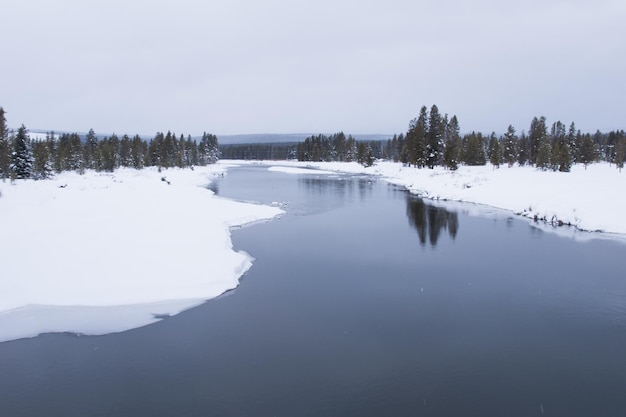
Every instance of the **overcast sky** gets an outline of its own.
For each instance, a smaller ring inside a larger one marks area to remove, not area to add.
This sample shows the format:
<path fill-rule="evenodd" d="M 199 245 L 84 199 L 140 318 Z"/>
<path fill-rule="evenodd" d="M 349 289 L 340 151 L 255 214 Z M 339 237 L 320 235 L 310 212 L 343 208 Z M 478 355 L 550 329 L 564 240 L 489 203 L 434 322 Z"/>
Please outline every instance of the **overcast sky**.
<path fill-rule="evenodd" d="M 170 130 L 179 134 L 294 133 L 403 133 L 422 105 L 437 104 L 441 113 L 457 114 L 462 131 L 504 132 L 509 124 L 527 132 L 532 117 L 544 115 L 549 121 L 575 122 L 582 131 L 626 129 L 626 0 L 529 0 L 512 2 L 504 0 L 374 0 L 167 0 L 3 0 L 0 12 L 0 101 L 10 126 L 61 131 L 86 131 L 92 128 L 98 133 L 147 134 Z"/>

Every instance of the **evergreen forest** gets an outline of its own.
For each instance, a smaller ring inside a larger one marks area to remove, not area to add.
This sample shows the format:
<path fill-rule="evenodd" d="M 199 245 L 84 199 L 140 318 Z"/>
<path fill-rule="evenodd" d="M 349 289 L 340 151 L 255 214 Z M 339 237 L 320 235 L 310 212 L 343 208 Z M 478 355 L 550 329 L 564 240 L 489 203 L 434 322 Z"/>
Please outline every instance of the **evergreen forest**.
<path fill-rule="evenodd" d="M 58 136 L 53 132 L 47 132 L 45 140 L 31 140 L 28 130 L 23 124 L 16 132 L 10 132 L 7 127 L 4 109 L 0 108 L 0 179 L 45 179 L 56 173 L 67 171 L 75 171 L 81 173 L 88 169 L 111 172 L 120 167 L 128 167 L 138 169 L 151 166 L 160 168 L 201 166 L 214 163 L 219 159 L 218 139 L 215 135 L 204 133 L 199 141 L 183 135 L 178 136 L 170 132 L 164 133 L 159 132 L 149 141 L 142 139 L 138 134 L 131 138 L 127 135 L 119 137 L 115 134 L 98 139 L 92 128 L 83 138 L 76 133 L 64 133 Z"/>
<path fill-rule="evenodd" d="M 533 117 L 529 129 L 518 134 L 516 129 L 510 124 L 504 134 L 472 132 L 462 134 L 458 118 L 441 113 L 435 104 L 429 108 L 422 106 L 417 117 L 410 121 L 407 131 L 381 141 L 360 141 L 341 132 L 330 135 L 313 135 L 298 143 L 262 143 L 219 146 L 217 136 L 205 132 L 199 140 L 172 133 L 158 133 L 148 141 L 138 135 L 118 137 L 114 134 L 100 138 L 91 130 L 82 137 L 76 133 L 57 135 L 53 132 L 47 133 L 45 139 L 32 141 L 24 124 L 15 132 L 8 129 L 4 109 L 0 106 L 0 179 L 43 179 L 64 171 L 76 171 L 81 173 L 88 169 L 99 171 L 113 171 L 120 167 L 142 168 L 147 166 L 162 168 L 200 166 L 215 163 L 218 159 L 279 160 L 356 162 L 369 167 L 377 160 L 390 160 L 418 168 L 433 168 L 438 165 L 454 171 L 461 165 L 486 165 L 488 161 L 495 168 L 505 165 L 533 166 L 541 170 L 568 172 L 574 163 L 586 165 L 602 161 L 609 162 L 621 170 L 626 160 L 626 133 L 622 130 L 608 132 L 582 133 L 572 121 L 568 126 L 558 120 L 549 125 L 545 117 Z"/>
<path fill-rule="evenodd" d="M 410 121 L 407 132 L 398 134 L 384 141 L 360 141 L 342 132 L 330 135 L 313 135 L 299 143 L 222 145 L 219 150 L 225 159 L 276 160 L 294 159 L 315 162 L 358 162 L 368 167 L 378 160 L 390 160 L 419 168 L 433 168 L 439 165 L 455 171 L 460 165 L 476 166 L 490 163 L 496 168 L 505 165 L 534 166 L 541 170 L 568 172 L 573 164 L 579 163 L 586 166 L 591 163 L 603 161 L 613 164 L 621 170 L 626 160 L 626 133 L 622 130 L 608 132 L 582 133 L 573 122 L 568 126 L 559 121 L 549 124 L 544 116 L 533 118 L 527 134 L 523 131 L 519 135 L 513 126 L 509 125 L 505 133 L 498 136 L 495 132 L 488 134 L 473 131 L 463 134 L 456 116 L 442 115 L 434 104 L 430 109 L 422 105 L 418 116 Z"/>

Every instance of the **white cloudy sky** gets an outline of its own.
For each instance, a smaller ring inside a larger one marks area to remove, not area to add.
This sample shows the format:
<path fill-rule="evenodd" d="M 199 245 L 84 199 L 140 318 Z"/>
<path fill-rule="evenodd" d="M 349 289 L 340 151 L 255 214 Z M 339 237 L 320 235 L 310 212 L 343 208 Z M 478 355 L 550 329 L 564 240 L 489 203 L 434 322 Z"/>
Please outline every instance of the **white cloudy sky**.
<path fill-rule="evenodd" d="M 6 111 L 9 125 L 40 129 L 149 134 L 166 130 L 195 135 L 205 131 L 220 134 L 249 133 L 387 133 L 402 132 L 423 105 L 437 104 L 442 113 L 457 114 L 462 130 L 503 131 L 512 123 L 518 131 L 527 130 L 533 116 L 545 115 L 549 121 L 575 122 L 582 131 L 626 129 L 626 2 L 622 0 L 530 0 L 513 2 L 504 0 L 289 0 L 103 0 L 3 0 L 0 12 L 0 104 Z"/>

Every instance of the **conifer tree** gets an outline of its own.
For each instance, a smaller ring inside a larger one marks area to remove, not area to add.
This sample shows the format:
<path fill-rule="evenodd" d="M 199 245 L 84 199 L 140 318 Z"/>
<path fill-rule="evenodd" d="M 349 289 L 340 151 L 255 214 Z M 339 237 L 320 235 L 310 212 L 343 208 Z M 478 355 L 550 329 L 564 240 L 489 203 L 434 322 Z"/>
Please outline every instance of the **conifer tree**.
<path fill-rule="evenodd" d="M 579 162 L 583 163 L 586 169 L 588 165 L 593 162 L 595 158 L 595 154 L 594 145 L 591 138 L 591 134 L 585 134 L 582 139 L 582 141 L 578 158 Z"/>
<path fill-rule="evenodd" d="M 494 132 L 492 132 L 489 143 L 488 154 L 490 163 L 492 164 L 494 168 L 499 168 L 501 159 L 501 148 L 500 143 Z"/>
<path fill-rule="evenodd" d="M 567 136 L 567 140 L 573 163 L 577 162 L 577 157 L 579 153 L 580 142 L 578 139 L 580 136 L 580 132 L 576 130 L 575 124 L 576 123 L 572 122 L 569 127 Z"/>
<path fill-rule="evenodd" d="M 529 160 L 531 164 L 536 163 L 540 147 L 547 135 L 546 117 L 542 116 L 540 118 L 534 117 L 531 123 L 529 132 L 530 150 Z"/>
<path fill-rule="evenodd" d="M 216 163 L 219 160 L 220 154 L 217 137 L 214 135 L 204 132 L 198 148 L 199 165 L 204 165 Z M 309 151 L 302 151 L 307 154 L 306 160 L 320 160 L 321 156 L 321 152 L 320 145 L 322 141 L 322 134 L 318 138 L 309 141 L 312 145 Z"/>
<path fill-rule="evenodd" d="M 443 141 L 444 131 L 443 120 L 436 105 L 431 107 L 428 125 L 426 150 L 427 162 L 428 167 L 432 169 L 441 162 L 443 155 Z"/>
<path fill-rule="evenodd" d="M 622 135 L 618 140 L 616 144 L 615 155 L 615 162 L 618 169 L 620 173 L 626 161 L 626 136 Z"/>
<path fill-rule="evenodd" d="M 464 144 L 463 160 L 465 164 L 472 166 L 480 166 L 486 164 L 486 158 L 483 139 L 481 132 L 472 132 L 471 134 L 465 135 L 463 140 Z"/>
<path fill-rule="evenodd" d="M 84 145 L 83 150 L 83 162 L 85 169 L 95 169 L 94 162 L 94 154 L 98 146 L 98 139 L 93 129 L 90 129 L 86 136 Z"/>
<path fill-rule="evenodd" d="M 418 118 L 411 121 L 408 132 L 407 131 L 403 152 L 406 156 L 408 164 L 421 168 L 425 166 L 427 162 L 427 146 L 428 116 L 428 111 L 426 106 L 422 106 Z"/>
<path fill-rule="evenodd" d="M 131 147 L 131 166 L 136 169 L 140 169 L 144 167 L 147 154 L 147 143 L 141 139 L 140 135 L 135 135 L 132 140 Z"/>
<path fill-rule="evenodd" d="M 131 148 L 131 142 L 130 137 L 126 134 L 124 134 L 121 139 L 119 143 L 119 163 L 118 161 L 120 167 L 129 167 L 132 165 Z"/>
<path fill-rule="evenodd" d="M 34 160 L 32 174 L 33 178 L 37 180 L 42 179 L 46 179 L 52 176 L 53 170 L 53 164 L 50 151 L 50 148 L 47 142 L 37 142 L 33 144 L 33 154 Z"/>
<path fill-rule="evenodd" d="M 0 177 L 4 180 L 10 177 L 11 153 L 11 144 L 9 140 L 9 130 L 7 126 L 4 109 L 0 106 Z"/>
<path fill-rule="evenodd" d="M 13 152 L 11 158 L 12 162 L 10 167 L 12 174 L 12 178 L 21 179 L 31 178 L 33 165 L 33 157 L 29 134 L 26 128 L 23 124 L 19 129 L 13 141 Z"/>
<path fill-rule="evenodd" d="M 507 131 L 504 135 L 503 146 L 503 160 L 507 163 L 508 167 L 512 167 L 518 159 L 518 151 L 517 149 L 518 139 L 515 133 L 515 129 L 512 125 L 508 125 Z"/>
<path fill-rule="evenodd" d="M 544 137 L 540 144 L 537 155 L 536 162 L 536 167 L 543 171 L 547 170 L 551 168 L 551 160 L 552 148 L 550 138 Z"/>
<path fill-rule="evenodd" d="M 570 150 L 569 145 L 566 140 L 559 143 L 557 143 L 558 147 L 557 167 L 560 172 L 570 172 L 571 167 L 572 163 L 572 158 Z"/>
<path fill-rule="evenodd" d="M 454 170 L 458 169 L 458 165 L 460 160 L 461 146 L 460 129 L 457 117 L 454 115 L 446 125 L 446 141 L 443 159 L 444 165 L 449 169 Z"/>
<path fill-rule="evenodd" d="M 528 138 L 523 131 L 518 141 L 517 151 L 518 153 L 518 158 L 517 158 L 519 166 L 523 166 L 528 163 L 530 164 L 529 158 L 530 152 L 530 144 Z"/>

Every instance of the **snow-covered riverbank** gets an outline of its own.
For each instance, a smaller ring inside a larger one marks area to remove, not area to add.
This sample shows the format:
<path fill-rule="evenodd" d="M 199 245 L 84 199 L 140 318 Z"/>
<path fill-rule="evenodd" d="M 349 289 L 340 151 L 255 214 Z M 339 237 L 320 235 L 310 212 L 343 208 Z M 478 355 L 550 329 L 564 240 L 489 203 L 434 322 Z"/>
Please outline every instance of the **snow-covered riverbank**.
<path fill-rule="evenodd" d="M 532 218 L 560 221 L 586 231 L 601 231 L 611 234 L 626 234 L 626 172 L 619 172 L 616 167 L 605 163 L 593 164 L 586 168 L 578 163 L 569 173 L 540 171 L 532 167 L 506 166 L 495 169 L 490 165 L 474 167 L 462 166 L 455 172 L 439 167 L 432 169 L 418 169 L 391 162 L 379 162 L 374 166 L 366 168 L 356 163 L 341 163 L 329 162 L 317 163 L 270 161 L 264 163 L 271 165 L 284 165 L 298 167 L 313 167 L 326 170 L 377 175 L 389 182 L 403 186 L 412 192 L 427 198 L 469 202 L 503 209 Z"/>
<path fill-rule="evenodd" d="M 229 166 L 221 164 L 192 170 L 167 170 L 160 173 L 153 169 L 135 170 L 123 169 L 110 174 L 89 172 L 83 175 L 64 173 L 45 181 L 0 182 L 0 341 L 32 336 L 45 332 L 61 331 L 94 334 L 106 333 L 140 326 L 199 304 L 237 286 L 239 278 L 251 265 L 252 259 L 247 253 L 233 251 L 229 228 L 275 217 L 282 212 L 279 208 L 236 202 L 218 197 L 205 187 L 214 176 L 222 174 Z"/>

